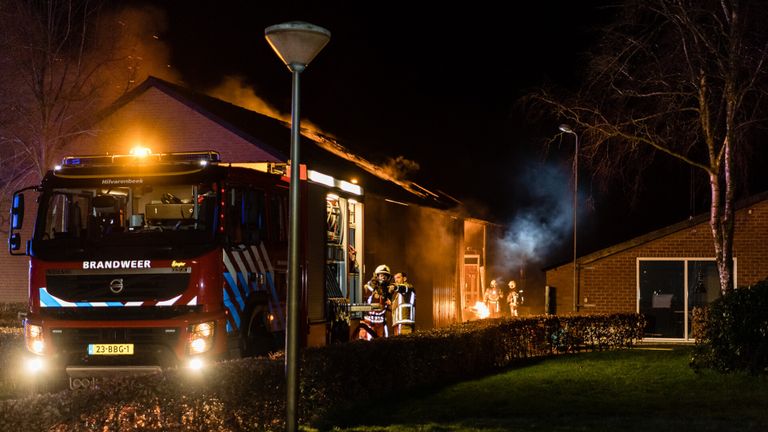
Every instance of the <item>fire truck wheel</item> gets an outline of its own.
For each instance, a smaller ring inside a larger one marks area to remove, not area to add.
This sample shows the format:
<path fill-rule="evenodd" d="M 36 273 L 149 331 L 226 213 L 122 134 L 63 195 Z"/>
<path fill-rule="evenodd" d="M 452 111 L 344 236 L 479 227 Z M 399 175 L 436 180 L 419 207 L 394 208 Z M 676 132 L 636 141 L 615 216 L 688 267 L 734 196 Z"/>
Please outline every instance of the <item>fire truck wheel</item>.
<path fill-rule="evenodd" d="M 243 355 L 247 357 L 256 356 L 262 356 L 266 355 L 270 352 L 274 351 L 274 336 L 269 330 L 267 319 L 267 315 L 264 310 L 256 308 L 250 315 L 244 336 L 243 345 Z"/>
<path fill-rule="evenodd" d="M 349 342 L 350 330 L 350 326 L 348 322 L 341 320 L 337 321 L 332 321 L 330 324 L 329 333 L 329 337 L 330 343 L 342 343 Z"/>

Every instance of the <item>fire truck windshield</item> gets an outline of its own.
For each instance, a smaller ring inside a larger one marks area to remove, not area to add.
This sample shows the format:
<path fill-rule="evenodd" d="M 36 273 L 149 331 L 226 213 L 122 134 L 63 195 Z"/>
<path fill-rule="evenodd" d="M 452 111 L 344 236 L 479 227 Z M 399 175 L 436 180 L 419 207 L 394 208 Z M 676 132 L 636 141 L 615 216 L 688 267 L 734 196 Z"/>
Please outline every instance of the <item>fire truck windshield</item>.
<path fill-rule="evenodd" d="M 112 187 L 78 187 L 52 188 L 43 192 L 40 202 L 38 222 L 34 236 L 37 249 L 73 245 L 81 245 L 85 243 L 135 244 L 138 239 L 143 242 L 154 238 L 170 240 L 184 237 L 189 240 L 193 238 L 208 239 L 212 236 L 216 198 L 215 188 L 209 184 L 154 184 L 142 182 L 138 184 L 121 185 Z"/>

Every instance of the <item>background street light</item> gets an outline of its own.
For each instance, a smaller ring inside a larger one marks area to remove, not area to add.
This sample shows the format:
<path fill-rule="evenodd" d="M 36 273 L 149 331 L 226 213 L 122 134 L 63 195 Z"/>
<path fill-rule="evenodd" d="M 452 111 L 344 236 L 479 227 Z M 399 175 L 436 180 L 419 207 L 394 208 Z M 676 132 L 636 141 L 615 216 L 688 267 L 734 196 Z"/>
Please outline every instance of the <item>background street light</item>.
<path fill-rule="evenodd" d="M 558 129 L 565 133 L 572 134 L 575 138 L 575 147 L 573 159 L 573 237 L 573 311 L 578 312 L 578 299 L 579 295 L 578 284 L 577 261 L 577 210 L 578 178 L 578 164 L 579 142 L 579 137 L 577 133 L 573 131 L 569 125 L 565 124 L 561 124 Z"/>
<path fill-rule="evenodd" d="M 299 282 L 299 220 L 300 198 L 299 193 L 300 171 L 300 132 L 299 75 L 330 40 L 330 31 L 308 23 L 295 21 L 271 26 L 265 29 L 265 36 L 269 44 L 292 73 L 291 140 L 290 150 L 289 233 L 288 290 L 287 296 L 288 310 L 285 347 L 286 351 L 286 430 L 295 432 L 298 428 L 298 395 L 299 391 L 298 372 L 300 287 Z"/>

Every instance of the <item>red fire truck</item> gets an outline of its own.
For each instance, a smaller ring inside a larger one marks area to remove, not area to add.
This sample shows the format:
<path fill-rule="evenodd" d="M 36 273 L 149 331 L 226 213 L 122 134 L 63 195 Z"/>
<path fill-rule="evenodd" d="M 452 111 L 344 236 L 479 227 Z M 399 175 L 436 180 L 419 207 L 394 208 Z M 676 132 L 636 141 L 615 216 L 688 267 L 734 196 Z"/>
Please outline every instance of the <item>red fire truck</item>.
<path fill-rule="evenodd" d="M 288 177 L 268 164 L 224 164 L 215 151 L 181 153 L 83 156 L 65 157 L 61 166 L 47 173 L 40 185 L 14 193 L 9 244 L 11 254 L 30 256 L 29 309 L 23 324 L 31 369 L 52 373 L 67 372 L 71 387 L 88 386 L 92 378 L 115 373 L 146 373 L 170 366 L 203 367 L 207 362 L 236 355 L 259 355 L 278 349 L 284 343 L 288 225 Z M 332 188 L 339 180 L 310 171 L 301 177 L 303 244 L 301 259 L 303 341 L 329 335 L 328 307 L 329 298 L 352 302 L 359 291 L 358 263 L 349 254 L 363 237 L 354 233 L 354 218 L 361 205 L 354 198 L 361 190 L 352 188 L 347 197 Z M 34 231 L 23 249 L 22 229 L 25 194 L 39 194 Z M 308 285 L 308 275 L 319 283 Z"/>

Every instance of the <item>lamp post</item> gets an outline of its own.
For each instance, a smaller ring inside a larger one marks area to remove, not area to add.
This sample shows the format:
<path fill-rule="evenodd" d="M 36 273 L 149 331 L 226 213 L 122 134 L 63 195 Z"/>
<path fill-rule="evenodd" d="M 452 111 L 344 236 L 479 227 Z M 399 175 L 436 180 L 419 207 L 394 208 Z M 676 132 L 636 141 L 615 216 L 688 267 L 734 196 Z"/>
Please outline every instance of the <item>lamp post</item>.
<path fill-rule="evenodd" d="M 578 285 L 577 260 L 577 209 L 578 177 L 578 164 L 579 142 L 579 136 L 568 124 L 561 124 L 558 129 L 565 133 L 572 134 L 575 138 L 575 147 L 573 159 L 573 171 L 574 175 L 573 186 L 573 311 L 578 312 L 578 298 L 579 294 Z"/>
<path fill-rule="evenodd" d="M 330 40 L 330 32 L 325 29 L 305 22 L 293 21 L 265 28 L 265 37 L 272 48 L 292 73 L 291 138 L 290 152 L 289 231 L 288 290 L 287 296 L 288 312 L 286 330 L 286 355 L 285 359 L 287 392 L 286 397 L 286 431 L 294 431 L 298 430 L 298 395 L 299 391 L 298 372 L 300 284 L 299 277 L 299 220 L 300 198 L 299 193 L 300 171 L 300 154 L 299 75 Z"/>

